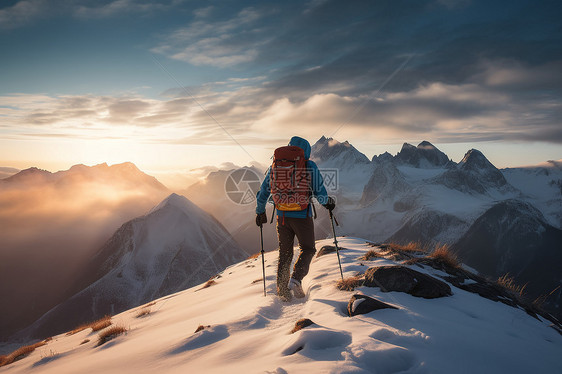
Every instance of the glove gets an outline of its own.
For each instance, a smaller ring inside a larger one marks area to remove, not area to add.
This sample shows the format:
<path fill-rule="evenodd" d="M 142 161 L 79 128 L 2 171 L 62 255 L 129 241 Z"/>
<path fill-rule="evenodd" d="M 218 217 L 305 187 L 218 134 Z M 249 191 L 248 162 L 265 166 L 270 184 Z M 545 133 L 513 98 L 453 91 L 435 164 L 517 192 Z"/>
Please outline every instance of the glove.
<path fill-rule="evenodd" d="M 334 199 L 333 198 L 329 196 L 328 199 L 327 203 L 323 206 L 331 212 L 335 207 L 336 204 Z"/>
<path fill-rule="evenodd" d="M 256 215 L 256 225 L 260 227 L 265 223 L 267 223 L 267 216 L 265 212 L 264 212 Z"/>

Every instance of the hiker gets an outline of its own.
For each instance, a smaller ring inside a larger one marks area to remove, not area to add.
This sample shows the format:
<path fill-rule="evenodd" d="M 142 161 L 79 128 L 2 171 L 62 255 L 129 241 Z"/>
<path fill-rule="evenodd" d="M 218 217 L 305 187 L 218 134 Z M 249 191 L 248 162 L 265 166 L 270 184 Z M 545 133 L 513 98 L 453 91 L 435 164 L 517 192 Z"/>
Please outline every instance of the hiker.
<path fill-rule="evenodd" d="M 273 164 L 269 169 L 257 195 L 256 224 L 260 227 L 267 222 L 266 209 L 266 204 L 271 195 L 277 211 L 277 229 L 279 244 L 279 258 L 277 276 L 277 295 L 284 301 L 291 301 L 291 289 L 296 297 L 301 298 L 305 296 L 302 286 L 302 279 L 307 275 L 311 261 L 316 251 L 315 247 L 314 224 L 312 216 L 314 208 L 310 197 L 315 196 L 317 201 L 331 212 L 335 207 L 335 202 L 333 198 L 328 196 L 320 173 L 316 164 L 309 160 L 311 149 L 309 142 L 305 139 L 296 136 L 291 138 L 288 146 L 275 149 Z M 298 240 L 300 252 L 291 276 L 290 267 L 293 257 L 293 247 L 295 234 Z"/>

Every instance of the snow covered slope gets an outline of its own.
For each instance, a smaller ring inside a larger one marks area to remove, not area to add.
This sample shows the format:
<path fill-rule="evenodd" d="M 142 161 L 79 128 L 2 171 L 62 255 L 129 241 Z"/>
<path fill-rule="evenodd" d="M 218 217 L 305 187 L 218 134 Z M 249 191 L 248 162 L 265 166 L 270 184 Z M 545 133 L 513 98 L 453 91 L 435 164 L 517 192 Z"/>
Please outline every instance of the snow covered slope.
<path fill-rule="evenodd" d="M 84 274 L 94 282 L 78 293 L 48 312 L 28 329 L 29 333 L 39 336 L 44 336 L 58 332 L 84 322 L 133 307 L 157 298 L 195 285 L 205 281 L 233 263 L 239 261 L 247 256 L 218 221 L 184 197 L 176 194 L 171 194 L 147 215 L 130 221 L 124 224 L 91 260 L 91 274 Z"/>
<path fill-rule="evenodd" d="M 540 317 L 533 318 L 520 309 L 484 298 L 451 285 L 452 296 L 433 299 L 418 298 L 402 292 L 383 292 L 378 288 L 361 287 L 352 292 L 338 290 L 335 285 L 340 276 L 336 257 L 334 253 L 314 258 L 309 276 L 304 279 L 306 298 L 282 304 L 273 294 L 277 252 L 269 252 L 265 257 L 268 296 L 263 297 L 261 259 L 249 259 L 228 268 L 215 278 L 215 284 L 205 288 L 201 285 L 157 300 L 150 306 L 129 310 L 113 317 L 113 323 L 126 328 L 127 332 L 98 347 L 98 335 L 88 328 L 73 335 L 58 335 L 26 357 L 0 370 L 8 373 L 62 373 L 81 372 L 112 373 L 327 373 L 562 373 L 562 336 Z M 374 266 L 397 264 L 382 257 L 367 261 L 357 258 L 374 248 L 361 239 L 344 237 L 340 241 L 344 275 L 348 277 Z M 347 315 L 346 308 L 351 296 L 356 293 L 369 295 L 398 308 L 378 310 L 352 318 Z M 308 317 L 314 324 L 291 334 L 295 321 Z M 418 271 L 438 277 L 445 274 L 432 268 L 414 266 Z M 317 241 L 317 247 L 331 244 L 331 240 Z M 195 333 L 199 326 L 205 328 Z"/>
<path fill-rule="evenodd" d="M 502 172 L 508 182 L 521 191 L 525 195 L 521 198 L 540 209 L 550 224 L 558 228 L 562 229 L 562 159 L 557 161 L 549 161 L 539 165 L 526 167 L 502 169 Z"/>

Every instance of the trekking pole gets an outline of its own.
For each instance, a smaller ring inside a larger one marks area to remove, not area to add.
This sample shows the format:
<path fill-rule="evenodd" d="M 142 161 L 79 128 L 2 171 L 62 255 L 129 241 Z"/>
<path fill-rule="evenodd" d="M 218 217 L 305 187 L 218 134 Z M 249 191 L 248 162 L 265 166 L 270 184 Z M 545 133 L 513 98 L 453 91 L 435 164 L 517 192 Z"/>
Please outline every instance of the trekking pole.
<path fill-rule="evenodd" d="M 334 218 L 333 214 L 331 210 L 329 212 L 331 223 L 334 239 L 334 243 L 336 250 L 338 261 L 340 273 L 342 280 L 344 279 L 343 277 L 343 273 L 341 263 L 339 252 L 339 250 L 335 229 L 334 222 L 335 216 Z"/>
<path fill-rule="evenodd" d="M 260 225 L 260 231 L 261 249 L 262 265 L 263 275 L 264 295 L 265 297 L 266 295 L 266 288 L 265 269 L 264 253 L 263 236 L 263 225 L 264 224 Z"/>

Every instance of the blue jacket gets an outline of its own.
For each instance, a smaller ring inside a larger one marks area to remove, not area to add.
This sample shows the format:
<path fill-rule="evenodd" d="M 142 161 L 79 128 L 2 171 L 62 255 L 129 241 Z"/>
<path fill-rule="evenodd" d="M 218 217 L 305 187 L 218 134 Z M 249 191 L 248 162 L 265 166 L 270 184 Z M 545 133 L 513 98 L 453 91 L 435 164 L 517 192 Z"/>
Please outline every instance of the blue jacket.
<path fill-rule="evenodd" d="M 307 168 L 311 171 L 312 189 L 312 193 L 316 198 L 320 204 L 325 205 L 329 199 L 324 185 L 322 176 L 316 164 L 308 159 L 310 157 L 311 147 L 308 141 L 300 137 L 295 136 L 290 139 L 289 146 L 297 146 L 303 149 L 305 157 L 307 160 Z M 265 212 L 266 208 L 266 204 L 271 194 L 270 185 L 270 177 L 271 167 L 267 172 L 266 176 L 257 195 L 257 202 L 256 213 L 259 214 Z M 308 208 L 300 211 L 285 211 L 283 212 L 277 211 L 278 216 L 284 215 L 285 217 L 304 218 L 308 216 L 312 216 L 312 208 Z"/>

